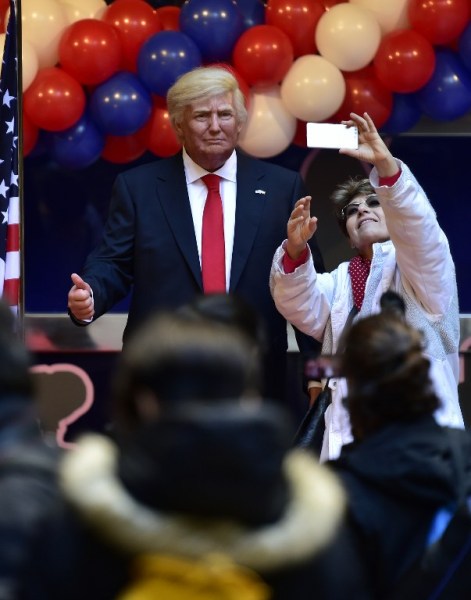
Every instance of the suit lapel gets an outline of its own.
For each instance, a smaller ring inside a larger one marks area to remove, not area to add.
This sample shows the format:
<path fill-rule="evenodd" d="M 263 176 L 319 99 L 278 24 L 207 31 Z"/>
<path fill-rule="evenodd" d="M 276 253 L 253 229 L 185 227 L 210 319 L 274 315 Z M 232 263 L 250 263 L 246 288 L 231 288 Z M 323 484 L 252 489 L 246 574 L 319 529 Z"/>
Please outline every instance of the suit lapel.
<path fill-rule="evenodd" d="M 161 170 L 158 174 L 158 196 L 169 226 L 180 249 L 182 254 L 201 290 L 202 290 L 202 279 L 194 228 L 189 199 L 186 184 L 182 155 L 181 153 L 165 161 L 165 171 Z"/>
<path fill-rule="evenodd" d="M 234 291 L 248 259 L 259 228 L 265 206 L 266 198 L 265 190 L 262 184 L 265 175 L 262 162 L 238 153 L 237 176 L 237 189 L 235 223 L 234 243 L 233 250 L 230 283 L 230 291 Z"/>

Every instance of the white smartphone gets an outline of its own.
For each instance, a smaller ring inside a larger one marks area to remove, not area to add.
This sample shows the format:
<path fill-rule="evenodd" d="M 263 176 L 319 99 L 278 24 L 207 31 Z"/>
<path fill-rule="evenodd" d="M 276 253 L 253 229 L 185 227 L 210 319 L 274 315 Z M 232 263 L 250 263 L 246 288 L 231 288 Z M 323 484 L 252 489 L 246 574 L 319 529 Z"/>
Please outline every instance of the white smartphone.
<path fill-rule="evenodd" d="M 313 148 L 326 148 L 337 149 L 341 148 L 358 149 L 358 129 L 353 126 L 348 127 L 344 124 L 322 123 L 313 123 L 309 122 L 306 125 L 307 146 Z"/>

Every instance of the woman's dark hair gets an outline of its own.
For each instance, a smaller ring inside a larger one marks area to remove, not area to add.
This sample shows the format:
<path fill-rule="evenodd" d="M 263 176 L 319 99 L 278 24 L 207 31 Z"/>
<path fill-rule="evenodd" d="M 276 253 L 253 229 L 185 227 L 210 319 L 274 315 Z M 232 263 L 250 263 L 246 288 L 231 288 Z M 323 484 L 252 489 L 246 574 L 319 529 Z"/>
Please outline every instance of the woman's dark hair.
<path fill-rule="evenodd" d="M 397 302 L 391 297 L 383 301 L 384 308 L 381 313 L 364 318 L 353 325 L 345 338 L 345 350 L 341 360 L 342 374 L 347 378 L 349 388 L 347 402 L 354 438 L 359 439 L 385 425 L 395 421 L 409 421 L 423 415 L 432 414 L 439 405 L 439 401 L 433 390 L 429 372 L 430 361 L 423 355 L 423 334 L 409 325 L 404 318 L 404 305 L 401 298 Z"/>
<path fill-rule="evenodd" d="M 197 295 L 192 302 L 182 307 L 178 310 L 178 314 L 197 320 L 208 320 L 233 326 L 246 335 L 253 343 L 257 347 L 263 352 L 266 348 L 266 332 L 259 314 L 241 297 L 234 294 L 218 293 Z"/>
<path fill-rule="evenodd" d="M 406 310 L 406 306 L 404 301 L 402 297 L 398 294 L 392 290 L 388 290 L 381 295 L 380 302 L 381 312 L 391 315 L 391 314 L 403 319 L 405 318 Z"/>

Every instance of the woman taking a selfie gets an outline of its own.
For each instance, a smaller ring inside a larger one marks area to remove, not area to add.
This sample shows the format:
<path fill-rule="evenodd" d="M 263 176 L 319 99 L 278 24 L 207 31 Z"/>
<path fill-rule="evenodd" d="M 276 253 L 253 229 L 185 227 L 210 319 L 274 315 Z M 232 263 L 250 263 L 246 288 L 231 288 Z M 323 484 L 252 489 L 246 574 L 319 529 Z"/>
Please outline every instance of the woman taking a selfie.
<path fill-rule="evenodd" d="M 463 427 L 457 389 L 458 379 L 459 317 L 455 270 L 447 238 L 437 222 L 436 215 L 423 190 L 407 166 L 391 154 L 368 114 L 361 116 L 351 112 L 351 119 L 344 123 L 358 128 L 359 145 L 357 149 L 342 148 L 339 152 L 373 165 L 369 179 L 355 180 L 351 179 L 337 187 L 332 196 L 337 221 L 357 255 L 352 260 L 342 263 L 331 273 L 316 274 L 307 243 L 317 228 L 317 218 L 310 215 L 310 197 L 301 198 L 295 206 L 287 225 L 287 238 L 275 253 L 270 280 L 271 289 L 277 308 L 289 322 L 305 333 L 322 342 L 322 354 L 334 354 L 339 351 L 339 343 L 347 321 L 379 312 L 381 295 L 388 289 L 396 291 L 405 299 L 407 320 L 425 333 L 424 353 L 431 362 L 431 377 L 441 405 L 434 413 L 439 424 Z M 333 378 L 328 381 L 332 391 L 332 403 L 325 413 L 325 429 L 321 460 L 338 458 L 341 447 L 352 440 L 349 418 L 342 401 L 347 396 L 347 385 L 344 379 Z"/>

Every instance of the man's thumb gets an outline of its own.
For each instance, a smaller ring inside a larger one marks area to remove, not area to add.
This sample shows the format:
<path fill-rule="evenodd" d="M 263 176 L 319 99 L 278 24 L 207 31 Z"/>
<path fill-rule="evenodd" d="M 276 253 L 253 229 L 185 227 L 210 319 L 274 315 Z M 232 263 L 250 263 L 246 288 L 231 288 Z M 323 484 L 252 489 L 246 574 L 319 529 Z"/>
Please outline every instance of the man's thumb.
<path fill-rule="evenodd" d="M 88 290 L 89 288 L 88 284 L 77 274 L 73 273 L 71 276 L 72 283 L 78 288 L 81 289 Z"/>

